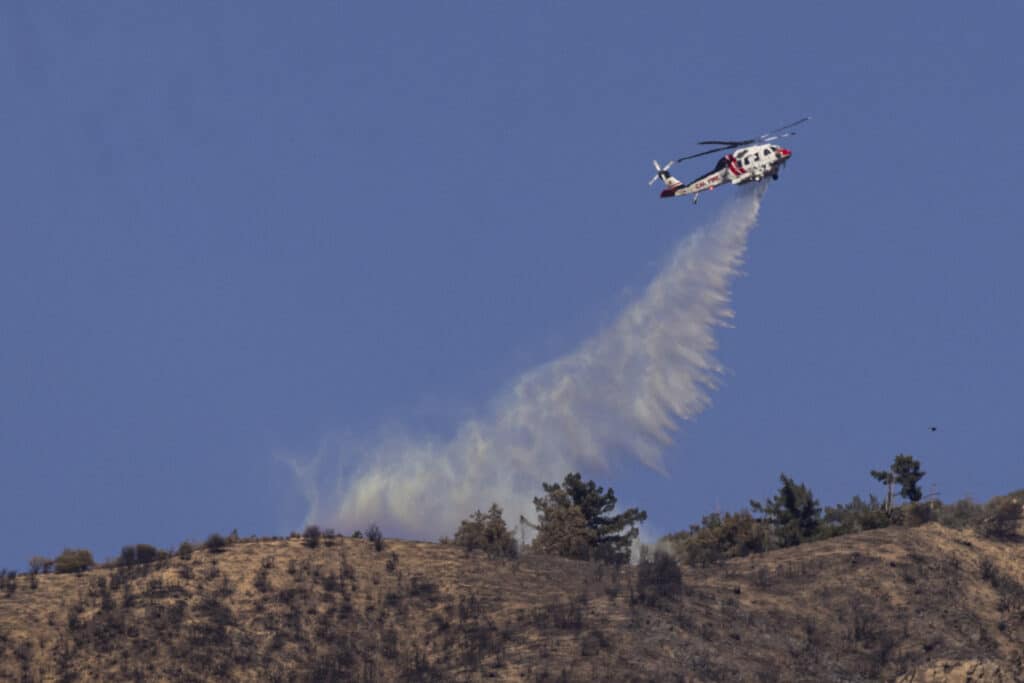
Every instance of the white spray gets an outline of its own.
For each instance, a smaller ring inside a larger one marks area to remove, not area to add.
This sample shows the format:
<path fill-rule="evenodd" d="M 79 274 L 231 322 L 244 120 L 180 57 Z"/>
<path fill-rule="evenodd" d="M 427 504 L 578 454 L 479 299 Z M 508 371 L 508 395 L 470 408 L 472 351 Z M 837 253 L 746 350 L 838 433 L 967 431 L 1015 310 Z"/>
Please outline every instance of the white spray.
<path fill-rule="evenodd" d="M 449 440 L 389 435 L 363 448 L 325 444 L 314 461 L 295 469 L 310 502 L 308 521 L 349 530 L 378 522 L 388 535 L 430 538 L 451 533 L 468 514 L 497 501 L 511 521 L 529 510 L 542 481 L 560 481 L 567 472 L 606 467 L 612 459 L 633 456 L 656 471 L 664 472 L 663 453 L 680 421 L 696 417 L 708 404 L 723 368 L 715 358 L 715 328 L 727 324 L 733 315 L 729 305 L 730 284 L 741 266 L 749 232 L 755 223 L 763 190 L 759 184 L 730 204 L 716 222 L 693 233 L 676 246 L 667 265 L 613 323 L 568 355 L 525 372 L 493 405 L 489 415 L 464 422 Z M 329 477 L 330 491 L 324 490 L 324 465 L 336 459 L 360 464 L 352 476 Z"/>

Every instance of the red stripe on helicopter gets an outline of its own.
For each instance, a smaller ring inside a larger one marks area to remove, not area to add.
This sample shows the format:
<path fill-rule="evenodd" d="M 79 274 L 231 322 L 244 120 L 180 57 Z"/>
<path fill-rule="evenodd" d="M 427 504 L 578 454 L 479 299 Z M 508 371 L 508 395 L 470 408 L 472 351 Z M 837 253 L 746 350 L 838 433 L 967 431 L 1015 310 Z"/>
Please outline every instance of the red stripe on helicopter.
<path fill-rule="evenodd" d="M 734 176 L 738 176 L 742 174 L 742 171 L 740 170 L 735 158 L 732 154 L 727 154 L 726 158 L 728 162 L 728 166 L 730 171 Z"/>

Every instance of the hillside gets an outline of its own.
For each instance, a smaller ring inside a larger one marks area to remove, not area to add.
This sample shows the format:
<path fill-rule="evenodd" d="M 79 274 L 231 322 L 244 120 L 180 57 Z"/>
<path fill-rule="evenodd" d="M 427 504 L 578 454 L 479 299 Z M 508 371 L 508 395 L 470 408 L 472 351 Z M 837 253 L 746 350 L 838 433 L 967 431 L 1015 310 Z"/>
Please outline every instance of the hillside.
<path fill-rule="evenodd" d="M 380 553 L 366 539 L 325 538 L 317 548 L 306 547 L 300 539 L 239 541 L 216 553 L 206 550 L 145 565 L 97 569 L 78 575 L 19 575 L 0 597 L 0 680 L 249 680 L 304 681 L 346 680 L 793 681 L 1008 681 L 1024 679 L 1024 546 L 990 541 L 972 534 L 930 524 L 919 528 L 887 528 L 736 560 L 708 569 L 683 568 L 683 594 L 651 605 L 636 599 L 635 570 L 526 554 L 518 560 L 494 560 L 447 545 L 388 540 Z"/>

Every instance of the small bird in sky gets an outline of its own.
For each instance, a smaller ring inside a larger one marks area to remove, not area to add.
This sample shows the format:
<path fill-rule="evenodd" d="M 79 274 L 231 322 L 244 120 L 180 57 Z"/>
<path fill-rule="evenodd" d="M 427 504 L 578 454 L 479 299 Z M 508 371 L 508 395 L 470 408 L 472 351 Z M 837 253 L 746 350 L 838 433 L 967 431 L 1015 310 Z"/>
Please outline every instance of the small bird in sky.
<path fill-rule="evenodd" d="M 928 431 L 935 432 L 938 430 L 937 426 L 930 426 Z"/>

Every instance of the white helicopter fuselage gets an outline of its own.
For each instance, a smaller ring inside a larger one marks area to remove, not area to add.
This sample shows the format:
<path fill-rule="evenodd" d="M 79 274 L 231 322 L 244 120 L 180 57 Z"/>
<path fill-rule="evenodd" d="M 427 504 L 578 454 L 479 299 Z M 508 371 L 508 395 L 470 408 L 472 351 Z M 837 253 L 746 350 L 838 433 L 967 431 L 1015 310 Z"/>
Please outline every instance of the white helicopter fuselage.
<path fill-rule="evenodd" d="M 777 176 L 778 170 L 782 163 L 791 156 L 791 152 L 781 147 L 769 144 L 763 144 L 738 149 L 732 156 L 735 161 L 735 166 L 740 172 L 733 175 L 730 167 L 730 182 L 735 185 L 761 180 L 766 176 Z"/>
<path fill-rule="evenodd" d="M 656 175 L 648 181 L 649 186 L 660 178 L 665 186 L 660 196 L 665 198 L 692 194 L 695 204 L 700 191 L 709 190 L 727 182 L 737 185 L 760 181 L 769 176 L 776 180 L 780 169 L 791 156 L 791 151 L 770 142 L 797 134 L 791 129 L 811 119 L 808 115 L 798 120 L 755 138 L 726 140 L 720 139 L 698 141 L 697 145 L 714 145 L 715 149 L 708 149 L 671 160 L 663 167 L 655 160 Z M 669 173 L 669 168 L 674 164 L 728 150 L 734 150 L 721 157 L 713 169 L 688 184 L 683 183 Z"/>
<path fill-rule="evenodd" d="M 791 157 L 791 151 L 780 146 L 768 144 L 761 144 L 738 148 L 734 153 L 724 155 L 712 171 L 701 176 L 688 184 L 683 183 L 658 166 L 659 176 L 666 186 L 660 197 L 668 197 L 694 195 L 694 202 L 698 193 L 707 190 L 712 190 L 716 187 L 727 182 L 733 185 L 740 185 L 761 180 L 769 176 L 777 180 L 780 167 Z"/>

